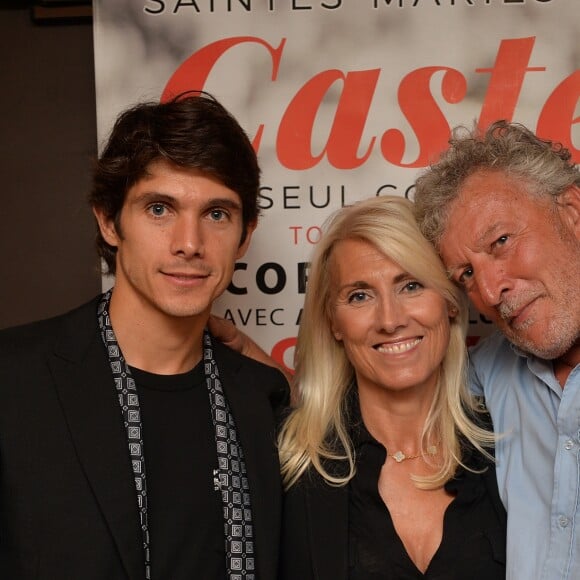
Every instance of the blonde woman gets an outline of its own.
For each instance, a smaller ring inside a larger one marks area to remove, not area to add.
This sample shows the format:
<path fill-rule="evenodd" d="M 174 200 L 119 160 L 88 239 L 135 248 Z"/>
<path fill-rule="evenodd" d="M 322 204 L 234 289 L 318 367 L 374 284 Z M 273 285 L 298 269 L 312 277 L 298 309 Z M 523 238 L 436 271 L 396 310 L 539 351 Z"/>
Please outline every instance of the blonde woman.
<path fill-rule="evenodd" d="M 411 203 L 397 196 L 370 199 L 338 211 L 327 225 L 313 257 L 296 353 L 295 406 L 280 431 L 279 450 L 286 493 L 283 525 L 281 578 L 296 580 L 450 579 L 491 580 L 505 578 L 505 511 L 499 499 L 492 460 L 485 448 L 493 444 L 493 435 L 482 427 L 482 414 L 467 391 L 465 378 L 467 309 L 462 293 L 450 282 L 433 247 L 423 238 L 414 220 Z"/>

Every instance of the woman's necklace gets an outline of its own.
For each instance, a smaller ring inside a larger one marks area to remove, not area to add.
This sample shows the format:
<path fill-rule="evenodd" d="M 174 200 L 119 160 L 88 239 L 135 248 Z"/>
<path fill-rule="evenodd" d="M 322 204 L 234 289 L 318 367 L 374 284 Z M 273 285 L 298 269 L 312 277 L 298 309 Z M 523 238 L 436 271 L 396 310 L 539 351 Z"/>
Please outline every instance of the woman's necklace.
<path fill-rule="evenodd" d="M 409 460 L 415 459 L 421 457 L 424 453 L 420 453 L 415 455 L 407 455 L 400 450 L 393 454 L 388 455 L 393 458 L 398 464 L 404 461 Z M 434 445 L 427 447 L 426 454 L 432 456 L 437 455 L 437 446 Z"/>

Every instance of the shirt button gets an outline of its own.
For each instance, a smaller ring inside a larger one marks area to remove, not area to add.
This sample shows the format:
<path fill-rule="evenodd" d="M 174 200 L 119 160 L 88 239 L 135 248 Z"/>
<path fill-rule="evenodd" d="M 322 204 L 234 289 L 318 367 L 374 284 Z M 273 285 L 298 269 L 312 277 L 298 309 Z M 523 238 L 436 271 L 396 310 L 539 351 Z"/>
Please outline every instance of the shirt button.
<path fill-rule="evenodd" d="M 558 522 L 560 526 L 564 528 L 568 526 L 569 522 L 569 520 L 566 516 L 562 515 L 558 517 Z"/>
<path fill-rule="evenodd" d="M 566 450 L 570 450 L 574 447 L 574 443 L 573 440 L 570 439 L 565 442 L 564 447 Z"/>

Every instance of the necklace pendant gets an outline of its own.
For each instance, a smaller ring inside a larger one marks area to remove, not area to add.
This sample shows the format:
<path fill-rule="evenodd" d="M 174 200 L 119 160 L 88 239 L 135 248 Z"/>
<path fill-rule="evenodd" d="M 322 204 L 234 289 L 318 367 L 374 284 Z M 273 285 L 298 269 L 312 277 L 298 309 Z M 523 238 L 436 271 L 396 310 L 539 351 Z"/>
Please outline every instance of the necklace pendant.
<path fill-rule="evenodd" d="M 399 463 L 400 463 L 406 459 L 406 455 L 401 451 L 400 450 L 398 451 L 392 455 L 393 459 Z"/>

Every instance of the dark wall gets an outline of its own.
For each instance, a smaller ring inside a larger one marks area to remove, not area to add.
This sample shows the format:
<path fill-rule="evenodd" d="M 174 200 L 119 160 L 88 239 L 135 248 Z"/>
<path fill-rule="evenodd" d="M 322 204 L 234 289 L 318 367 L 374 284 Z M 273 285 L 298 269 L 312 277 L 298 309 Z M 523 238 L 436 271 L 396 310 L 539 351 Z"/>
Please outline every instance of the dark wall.
<path fill-rule="evenodd" d="M 93 296 L 100 290 L 100 277 L 94 246 L 94 225 L 86 202 L 90 165 L 97 149 L 96 131 L 92 27 L 90 23 L 72 24 L 34 24 L 29 9 L 0 9 L 0 172 L 2 187 L 0 194 L 0 328 L 50 316 L 69 309 Z"/>

